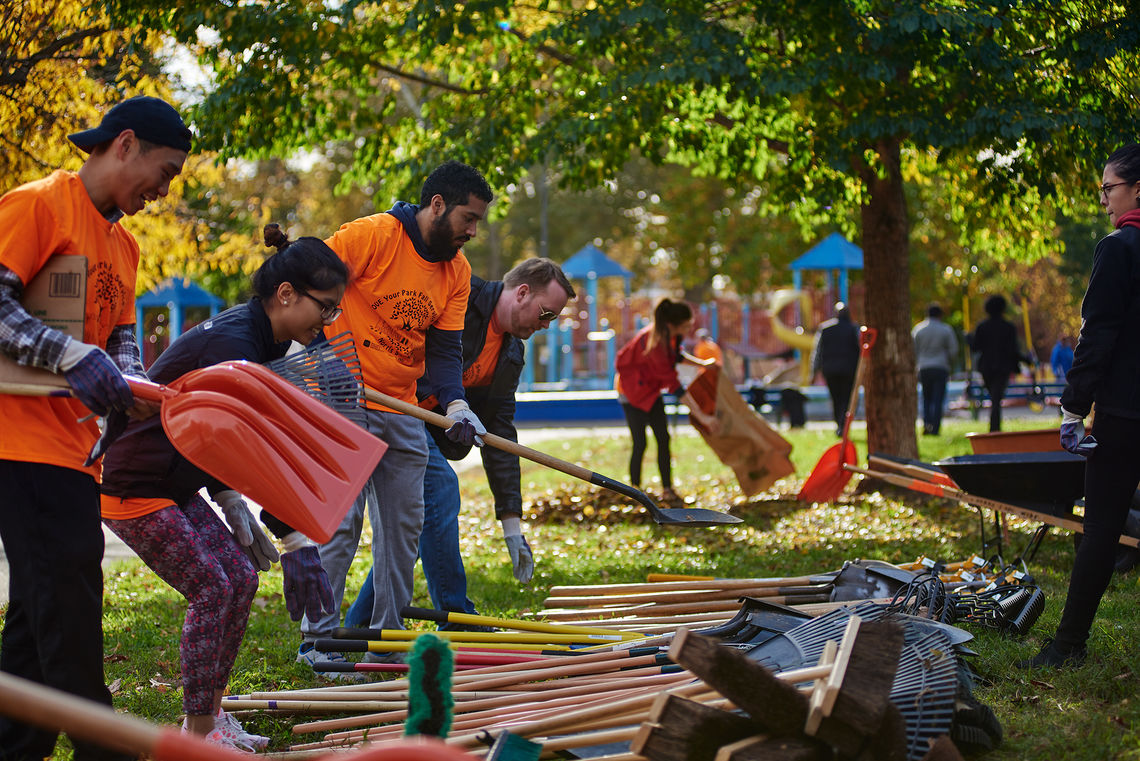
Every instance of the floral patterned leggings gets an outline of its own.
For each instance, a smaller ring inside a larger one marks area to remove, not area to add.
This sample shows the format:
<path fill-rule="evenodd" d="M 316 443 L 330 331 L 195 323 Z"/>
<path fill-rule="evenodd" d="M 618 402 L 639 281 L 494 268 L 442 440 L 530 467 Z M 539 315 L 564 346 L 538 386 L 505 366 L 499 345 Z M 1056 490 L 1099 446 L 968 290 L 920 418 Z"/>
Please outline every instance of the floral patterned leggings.
<path fill-rule="evenodd" d="M 225 688 L 245 631 L 252 602 L 258 586 L 257 573 L 251 562 L 244 554 L 224 523 L 202 496 L 196 495 L 181 508 L 174 505 L 138 518 L 104 521 L 156 574 L 185 597 L 189 603 L 182 628 L 181 655 L 183 690 L 183 710 L 190 715 L 212 715 L 214 690 Z"/>

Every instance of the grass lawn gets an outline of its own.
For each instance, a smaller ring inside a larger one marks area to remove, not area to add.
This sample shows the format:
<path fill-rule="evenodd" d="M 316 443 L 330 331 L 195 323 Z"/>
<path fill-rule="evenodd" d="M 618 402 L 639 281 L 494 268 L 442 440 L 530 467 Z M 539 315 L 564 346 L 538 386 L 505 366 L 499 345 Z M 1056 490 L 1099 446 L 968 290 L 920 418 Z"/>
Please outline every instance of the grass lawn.
<path fill-rule="evenodd" d="M 491 495 L 479 467 L 461 474 L 464 505 L 461 530 L 469 578 L 469 594 L 483 614 L 513 616 L 540 609 L 551 585 L 637 582 L 653 571 L 744 577 L 796 575 L 832 570 L 857 557 L 907 563 L 922 554 L 944 560 L 961 560 L 980 551 L 977 512 L 955 503 L 903 491 L 853 493 L 827 506 L 798 504 L 793 496 L 824 450 L 837 441 L 829 431 L 787 431 L 798 473 L 765 494 L 744 498 L 730 473 L 696 435 L 680 430 L 674 439 L 673 458 L 677 490 L 701 507 L 730 509 L 746 521 L 736 526 L 709 529 L 658 527 L 626 500 L 524 460 L 522 480 L 528 537 L 539 569 L 529 589 L 517 586 L 493 516 Z M 1071 536 L 1052 530 L 1029 568 L 1047 595 L 1047 609 L 1028 638 L 1017 640 L 976 629 L 976 668 L 988 680 L 976 693 L 996 710 L 1007 734 L 1003 747 L 987 757 L 997 760 L 1140 759 L 1140 709 L 1137 701 L 1140 631 L 1136 573 L 1116 577 L 1105 598 L 1091 640 L 1089 665 L 1075 672 L 1022 673 L 1010 663 L 1033 653 L 1058 622 L 1073 555 Z M 118 708 L 167 725 L 180 720 L 178 639 L 185 602 L 139 562 L 123 562 L 108 569 L 105 578 L 106 673 Z M 298 627 L 288 619 L 281 596 L 281 575 L 278 567 L 263 575 L 249 628 L 230 686 L 230 692 L 268 691 L 329 684 L 293 661 L 299 639 Z M 536 448 L 622 481 L 628 478 L 628 439 L 623 428 L 590 436 L 570 435 L 536 444 Z M 940 437 L 919 437 L 920 456 L 926 461 L 970 452 L 964 433 L 983 430 L 985 421 L 949 420 Z M 273 736 L 271 750 L 318 737 L 293 737 L 288 730 L 298 719 L 257 714 L 245 720 L 250 729 Z M 645 460 L 646 491 L 659 492 L 652 440 Z M 1056 425 L 1052 417 L 1007 420 L 1006 430 Z M 1015 520 L 1010 523 L 1014 547 L 1023 546 L 1035 526 Z M 354 592 L 369 568 L 364 549 L 348 583 Z M 852 432 L 862 460 L 867 456 L 865 433 L 860 425 Z M 420 576 L 413 604 L 431 607 Z M 59 758 L 70 758 L 63 741 Z"/>

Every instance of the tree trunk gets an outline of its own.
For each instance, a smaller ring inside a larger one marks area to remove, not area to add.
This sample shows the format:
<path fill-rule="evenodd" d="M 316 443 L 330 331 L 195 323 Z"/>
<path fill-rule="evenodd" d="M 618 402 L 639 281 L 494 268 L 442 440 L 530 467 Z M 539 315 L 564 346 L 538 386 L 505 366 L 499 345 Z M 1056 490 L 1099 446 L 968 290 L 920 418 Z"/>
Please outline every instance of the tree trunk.
<path fill-rule="evenodd" d="M 866 324 L 878 331 L 877 341 L 871 352 L 869 372 L 864 373 L 864 382 L 869 451 L 905 457 L 918 457 L 915 427 L 917 408 L 917 382 L 910 321 L 910 299 L 908 257 L 909 241 L 909 221 L 900 166 L 900 147 L 898 139 L 885 139 L 875 146 L 880 163 L 879 167 L 866 167 L 861 174 L 870 196 L 861 209 L 864 258 L 865 299 L 863 312 Z"/>

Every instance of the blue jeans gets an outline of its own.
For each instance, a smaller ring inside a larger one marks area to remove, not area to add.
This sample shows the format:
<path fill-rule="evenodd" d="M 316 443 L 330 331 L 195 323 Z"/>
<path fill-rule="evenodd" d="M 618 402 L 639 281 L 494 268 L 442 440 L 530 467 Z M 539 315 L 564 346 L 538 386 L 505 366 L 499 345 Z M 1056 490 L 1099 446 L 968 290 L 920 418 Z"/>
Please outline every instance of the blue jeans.
<path fill-rule="evenodd" d="M 945 403 L 949 371 L 943 368 L 929 367 L 918 370 L 918 374 L 922 391 L 922 404 L 924 428 L 924 432 L 937 435 L 939 431 Z"/>
<path fill-rule="evenodd" d="M 427 434 L 428 461 L 423 483 L 424 513 L 423 526 L 419 541 L 419 553 L 433 606 L 438 610 L 463 613 L 477 613 L 474 604 L 467 596 L 467 582 L 460 549 L 458 520 L 461 502 L 457 475 L 431 436 Z M 370 571 L 356 599 L 346 614 L 346 627 L 367 627 L 372 610 L 373 572 Z"/>

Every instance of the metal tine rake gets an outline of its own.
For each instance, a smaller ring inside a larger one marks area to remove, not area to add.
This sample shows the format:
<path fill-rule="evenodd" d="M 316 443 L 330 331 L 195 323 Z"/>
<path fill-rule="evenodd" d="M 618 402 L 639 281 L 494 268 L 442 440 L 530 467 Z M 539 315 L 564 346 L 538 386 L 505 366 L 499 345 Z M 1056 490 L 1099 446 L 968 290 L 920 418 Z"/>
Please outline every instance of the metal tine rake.
<path fill-rule="evenodd" d="M 361 427 L 365 427 L 364 402 L 364 390 L 360 363 L 351 334 L 346 331 L 321 344 L 316 344 L 277 360 L 269 362 L 266 366 L 281 377 L 310 396 L 325 404 Z"/>

